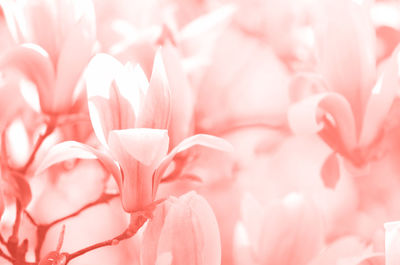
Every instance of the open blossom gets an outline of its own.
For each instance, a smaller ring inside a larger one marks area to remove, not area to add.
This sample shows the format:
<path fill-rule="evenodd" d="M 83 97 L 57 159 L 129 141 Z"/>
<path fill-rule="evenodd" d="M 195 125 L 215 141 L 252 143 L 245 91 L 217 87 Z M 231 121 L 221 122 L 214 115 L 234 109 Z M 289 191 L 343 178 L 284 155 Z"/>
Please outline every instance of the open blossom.
<path fill-rule="evenodd" d="M 336 1 L 327 6 L 328 12 L 324 28 L 318 34 L 319 62 L 317 66 L 319 74 L 300 75 L 294 79 L 294 94 L 305 93 L 290 109 L 288 117 L 290 126 L 295 133 L 306 133 L 317 132 L 322 139 L 330 146 L 333 152 L 325 162 L 325 172 L 334 172 L 337 167 L 337 154 L 344 158 L 348 164 L 354 167 L 363 167 L 371 160 L 377 157 L 376 148 L 385 136 L 385 122 L 389 119 L 388 115 L 399 87 L 398 74 L 399 49 L 395 50 L 390 58 L 381 64 L 377 71 L 375 51 L 375 35 L 365 7 L 350 1 Z M 328 187 L 333 187 L 337 180 L 337 173 L 324 179 Z M 300 85 L 302 78 L 308 80 L 310 89 Z M 342 17 L 339 21 L 336 16 Z"/>
<path fill-rule="evenodd" d="M 188 264 L 199 265 L 219 265 L 221 262 L 221 251 L 219 230 L 215 215 L 205 199 L 194 192 L 190 192 L 178 198 L 171 197 L 167 200 L 157 207 L 152 218 L 147 226 L 143 236 L 141 256 L 141 265 L 151 264 L 164 265 L 184 265 Z"/>
<path fill-rule="evenodd" d="M 82 157 L 88 159 L 87 152 L 94 154 L 114 176 L 120 190 L 123 207 L 128 212 L 142 211 L 151 205 L 155 198 L 158 186 L 172 161 L 177 154 L 194 146 L 199 145 L 224 151 L 230 150 L 231 146 L 225 141 L 219 138 L 207 135 L 195 135 L 185 139 L 176 146 L 169 148 L 169 139 L 170 103 L 170 93 L 168 83 L 160 52 L 155 56 L 153 71 L 149 82 L 139 66 L 134 69 L 129 63 L 124 66 L 111 56 L 104 54 L 100 54 L 94 57 L 89 65 L 87 77 L 87 84 L 90 115 L 94 131 L 98 139 L 105 149 L 105 152 L 97 151 L 78 143 L 66 142 L 54 147 L 43 163 L 39 171 L 57 162 L 74 157 L 75 154 L 71 154 L 71 148 L 80 148 L 87 151 Z M 64 152 L 64 156 L 59 156 L 60 152 Z"/>
<path fill-rule="evenodd" d="M 93 5 L 91 0 L 77 1 L 51 1 L 47 0 L 29 1 L 20 0 L 16 1 L 5 0 L 0 2 L 4 13 L 9 30 L 17 45 L 4 52 L 0 60 L 1 69 L 14 69 L 20 72 L 36 86 L 42 111 L 47 114 L 54 114 L 67 113 L 72 106 L 76 98 L 74 94 L 83 71 L 91 58 L 95 40 L 95 19 Z"/>

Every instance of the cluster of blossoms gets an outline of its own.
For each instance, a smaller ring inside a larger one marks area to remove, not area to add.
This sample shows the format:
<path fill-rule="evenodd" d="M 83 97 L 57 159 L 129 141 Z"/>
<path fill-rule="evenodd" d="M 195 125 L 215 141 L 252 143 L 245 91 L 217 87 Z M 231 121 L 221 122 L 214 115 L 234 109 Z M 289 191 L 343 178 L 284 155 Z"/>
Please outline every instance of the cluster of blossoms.
<path fill-rule="evenodd" d="M 131 264 L 142 265 L 400 265 L 400 12 L 400 2 L 395 0 L 61 0 L 0 0 L 0 264 L 29 265 Z"/>

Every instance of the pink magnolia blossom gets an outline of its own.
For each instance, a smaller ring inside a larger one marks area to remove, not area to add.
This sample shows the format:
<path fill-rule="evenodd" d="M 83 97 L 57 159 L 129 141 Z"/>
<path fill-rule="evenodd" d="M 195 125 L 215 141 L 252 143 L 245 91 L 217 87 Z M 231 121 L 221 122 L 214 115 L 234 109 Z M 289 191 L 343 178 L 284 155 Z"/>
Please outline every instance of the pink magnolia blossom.
<path fill-rule="evenodd" d="M 134 69 L 129 63 L 124 66 L 111 56 L 104 54 L 99 54 L 92 59 L 88 70 L 87 83 L 90 115 L 94 131 L 99 141 L 106 150 L 101 152 L 75 142 L 66 142 L 54 147 L 49 153 L 38 169 L 40 171 L 55 163 L 71 158 L 94 158 L 93 154 L 99 159 L 114 177 L 120 190 L 123 207 L 128 212 L 142 211 L 151 205 L 155 198 L 158 186 L 172 161 L 177 154 L 194 146 L 199 145 L 224 151 L 230 150 L 230 144 L 219 138 L 207 135 L 196 135 L 185 139 L 169 150 L 169 134 L 168 127 L 170 119 L 170 92 L 160 52 L 155 56 L 153 72 L 149 82 L 139 66 Z M 83 153 L 78 152 L 79 147 Z M 70 151 L 75 148 L 75 152 Z"/>
<path fill-rule="evenodd" d="M 333 152 L 327 159 L 322 169 L 322 175 L 326 185 L 334 188 L 338 178 L 338 164 L 337 155 L 343 157 L 349 168 L 356 167 L 361 168 L 377 157 L 376 148 L 385 136 L 385 124 L 388 119 L 388 114 L 394 101 L 399 84 L 398 79 L 398 71 L 399 49 L 395 50 L 390 58 L 380 65 L 380 70 L 376 71 L 375 40 L 375 35 L 365 7 L 349 1 L 339 1 L 326 6 L 329 13 L 323 28 L 319 34 L 319 63 L 317 67 L 321 74 L 300 75 L 294 79 L 294 93 L 305 93 L 302 99 L 295 103 L 290 109 L 288 115 L 289 123 L 294 133 L 307 133 L 316 132 L 331 148 Z M 309 85 L 301 85 L 300 81 L 306 79 Z M 338 20 L 339 13 L 334 13 L 339 11 L 342 19 Z"/>
<path fill-rule="evenodd" d="M 15 1 L 5 0 L 1 2 L 9 30 L 17 45 L 4 53 L 0 60 L 0 65 L 5 69 L 13 68 L 21 73 L 36 86 L 42 111 L 47 114 L 67 113 L 73 104 L 76 98 L 74 94 L 83 71 L 90 59 L 95 41 L 95 21 L 94 12 L 91 0 L 79 1 L 50 1 L 46 0 L 32 1 L 19 0 Z M 42 29 L 46 24 L 46 30 Z"/>
<path fill-rule="evenodd" d="M 190 192 L 177 198 L 171 197 L 167 200 L 157 207 L 152 218 L 148 224 L 143 236 L 141 256 L 141 264 L 174 265 L 182 265 L 186 264 L 201 265 L 217 265 L 221 263 L 221 251 L 219 230 L 215 215 L 205 199 L 194 192 Z"/>

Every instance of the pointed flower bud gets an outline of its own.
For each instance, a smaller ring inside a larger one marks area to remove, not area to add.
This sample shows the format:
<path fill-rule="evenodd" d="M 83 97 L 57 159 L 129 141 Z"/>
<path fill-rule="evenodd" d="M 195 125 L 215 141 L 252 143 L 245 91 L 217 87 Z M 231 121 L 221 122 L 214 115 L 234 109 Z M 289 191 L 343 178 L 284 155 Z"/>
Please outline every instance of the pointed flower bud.
<path fill-rule="evenodd" d="M 141 264 L 164 264 L 185 265 L 189 264 L 196 265 L 219 265 L 221 262 L 221 251 L 219 230 L 215 215 L 206 200 L 194 192 L 190 192 L 178 198 L 170 198 L 158 207 L 154 212 L 154 216 L 150 221 L 144 233 L 141 256 Z"/>

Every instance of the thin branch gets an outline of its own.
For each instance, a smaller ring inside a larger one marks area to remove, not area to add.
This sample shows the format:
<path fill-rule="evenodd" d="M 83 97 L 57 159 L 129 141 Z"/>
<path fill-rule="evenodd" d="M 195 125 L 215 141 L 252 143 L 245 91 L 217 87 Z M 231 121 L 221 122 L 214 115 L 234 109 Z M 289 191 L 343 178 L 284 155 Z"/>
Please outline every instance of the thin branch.
<path fill-rule="evenodd" d="M 0 234 L 0 243 L 4 245 L 5 247 L 7 243 L 6 242 L 3 236 Z"/>
<path fill-rule="evenodd" d="M 11 257 L 6 254 L 0 249 L 0 256 L 10 262 L 10 263 L 14 263 L 15 261 L 15 259 Z"/>
<path fill-rule="evenodd" d="M 103 203 L 107 203 L 113 199 L 119 196 L 119 194 L 107 194 L 103 193 L 98 199 L 85 205 L 76 211 L 64 217 L 58 219 L 48 224 L 37 224 L 37 231 L 36 229 L 37 241 L 35 251 L 36 260 L 39 261 L 40 259 L 40 253 L 45 239 L 47 234 L 48 230 L 55 225 L 73 217 L 77 216 L 85 210 L 89 208 Z M 31 221 L 35 222 L 34 221 L 33 218 Z"/>
<path fill-rule="evenodd" d="M 107 203 L 113 199 L 119 196 L 119 194 L 107 194 L 103 193 L 98 199 L 85 205 L 73 213 L 71 213 L 71 214 L 56 220 L 46 225 L 51 227 L 61 222 L 71 218 L 77 216 L 82 212 L 87 209 L 102 203 Z"/>
<path fill-rule="evenodd" d="M 39 226 L 38 225 L 34 219 L 29 212 L 25 209 L 24 208 L 24 213 L 28 218 L 31 223 L 35 226 Z"/>
<path fill-rule="evenodd" d="M 16 216 L 12 231 L 12 235 L 10 236 L 9 240 L 16 240 L 17 243 L 18 241 L 18 235 L 21 221 L 21 217 L 22 207 L 21 203 L 17 198 L 16 203 Z"/>
<path fill-rule="evenodd" d="M 19 171 L 24 173 L 28 170 L 30 166 L 33 162 L 39 149 L 44 141 L 55 129 L 54 122 L 50 121 L 47 125 L 46 130 L 43 134 L 41 134 L 37 140 L 33 150 L 29 158 L 24 167 L 22 167 Z"/>
<path fill-rule="evenodd" d="M 66 253 L 61 254 L 66 256 L 66 264 L 73 259 L 96 249 L 103 247 L 109 246 L 113 246 L 118 245 L 120 241 L 128 239 L 135 235 L 139 229 L 143 226 L 143 224 L 147 221 L 148 217 L 144 215 L 138 215 L 133 219 L 135 220 L 131 220 L 131 223 L 128 229 L 127 229 L 121 234 L 111 239 L 98 243 L 92 245 L 78 251 L 74 252 L 70 254 Z"/>

